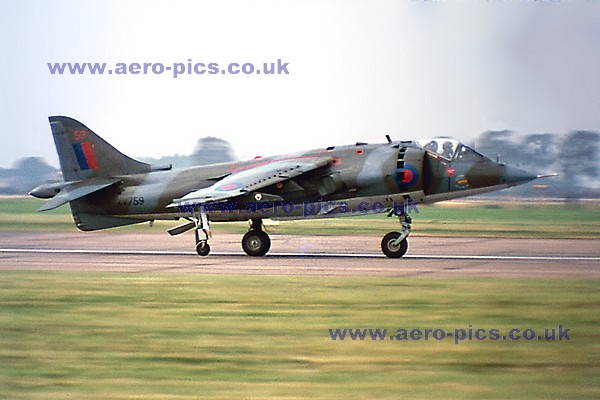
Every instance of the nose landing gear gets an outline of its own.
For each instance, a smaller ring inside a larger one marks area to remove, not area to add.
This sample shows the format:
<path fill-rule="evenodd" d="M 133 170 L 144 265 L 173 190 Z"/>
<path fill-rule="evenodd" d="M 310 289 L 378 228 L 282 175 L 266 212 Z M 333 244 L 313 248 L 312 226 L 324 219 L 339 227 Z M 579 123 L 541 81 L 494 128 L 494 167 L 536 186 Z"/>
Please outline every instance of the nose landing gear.
<path fill-rule="evenodd" d="M 400 258 L 404 256 L 408 249 L 408 243 L 407 239 L 411 231 L 412 218 L 405 212 L 406 208 L 402 208 L 399 214 L 397 210 L 393 210 L 388 216 L 397 215 L 402 228 L 401 232 L 390 232 L 383 237 L 381 244 L 382 251 L 388 258 Z"/>

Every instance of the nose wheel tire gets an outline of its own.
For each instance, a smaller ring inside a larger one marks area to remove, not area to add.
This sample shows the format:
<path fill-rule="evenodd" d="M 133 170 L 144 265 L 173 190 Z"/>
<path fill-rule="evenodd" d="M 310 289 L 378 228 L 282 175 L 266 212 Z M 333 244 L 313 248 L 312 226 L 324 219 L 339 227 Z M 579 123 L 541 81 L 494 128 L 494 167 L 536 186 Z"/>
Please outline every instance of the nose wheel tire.
<path fill-rule="evenodd" d="M 205 241 L 201 241 L 196 244 L 196 250 L 198 255 L 202 256 L 206 256 L 208 255 L 210 251 L 210 247 L 208 243 Z"/>
<path fill-rule="evenodd" d="M 269 251 L 271 243 L 269 236 L 263 231 L 257 230 L 249 230 L 244 236 L 242 240 L 242 247 L 245 253 L 251 256 L 263 256 Z"/>
<path fill-rule="evenodd" d="M 401 233 L 397 232 L 390 232 L 384 236 L 381 243 L 381 247 L 383 252 L 387 257 L 392 258 L 399 258 L 403 257 L 406 253 L 408 249 L 408 243 L 406 239 L 399 241 L 397 240 L 401 237 Z"/>

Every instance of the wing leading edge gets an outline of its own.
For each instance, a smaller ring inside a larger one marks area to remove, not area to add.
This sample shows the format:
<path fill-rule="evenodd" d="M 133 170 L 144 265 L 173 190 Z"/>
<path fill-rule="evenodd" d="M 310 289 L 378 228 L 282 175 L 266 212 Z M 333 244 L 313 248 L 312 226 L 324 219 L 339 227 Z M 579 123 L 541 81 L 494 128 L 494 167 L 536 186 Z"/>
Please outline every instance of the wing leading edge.
<path fill-rule="evenodd" d="M 208 187 L 191 192 L 179 199 L 175 199 L 168 207 L 176 207 L 182 205 L 226 201 L 275 184 L 297 177 L 306 173 L 328 165 L 331 160 L 328 158 L 297 158 L 299 159 L 284 160 L 272 162 L 267 164 L 255 167 L 231 174 Z"/>

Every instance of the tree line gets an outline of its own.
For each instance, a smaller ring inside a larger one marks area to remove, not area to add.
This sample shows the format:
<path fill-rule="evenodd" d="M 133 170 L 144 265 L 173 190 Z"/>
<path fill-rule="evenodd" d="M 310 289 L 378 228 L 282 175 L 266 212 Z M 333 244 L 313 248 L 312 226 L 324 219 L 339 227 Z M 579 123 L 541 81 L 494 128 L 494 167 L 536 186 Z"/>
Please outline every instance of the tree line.
<path fill-rule="evenodd" d="M 600 198 L 600 132 L 585 130 L 572 131 L 566 134 L 547 133 L 520 135 L 512 130 L 482 132 L 470 145 L 478 151 L 492 159 L 539 174 L 558 173 L 558 177 L 552 178 L 490 194 L 497 197 L 518 196 L 575 199 L 579 198 Z M 18 160 L 13 168 L 5 169 L 0 168 L 0 194 L 9 195 L 19 195 L 26 194 L 33 188 L 43 183 L 62 180 L 59 170 L 38 157 L 29 157 Z M 230 142 L 212 136 L 199 139 L 191 155 L 177 155 L 158 158 L 141 158 L 141 160 L 152 164 L 163 165 L 172 164 L 174 168 L 182 168 L 213 163 L 235 161 L 236 157 Z"/>

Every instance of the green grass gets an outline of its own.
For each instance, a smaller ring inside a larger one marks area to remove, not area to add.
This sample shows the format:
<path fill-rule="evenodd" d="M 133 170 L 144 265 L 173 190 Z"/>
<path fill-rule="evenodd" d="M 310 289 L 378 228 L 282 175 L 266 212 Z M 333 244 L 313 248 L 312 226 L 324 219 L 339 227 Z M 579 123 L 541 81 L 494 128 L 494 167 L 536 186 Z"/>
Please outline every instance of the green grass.
<path fill-rule="evenodd" d="M 536 280 L 359 278 L 211 276 L 162 274 L 157 275 L 15 272 L 0 271 L 0 398 L 23 399 L 53 399 L 246 398 L 325 399 L 376 398 L 468 399 L 545 398 L 598 398 L 600 394 L 600 295 L 598 280 Z M 468 329 L 470 323 L 475 328 L 508 330 L 512 328 L 543 330 L 561 325 L 570 328 L 570 341 L 465 341 L 455 345 L 453 341 L 332 341 L 328 328 L 411 328 Z"/>
<path fill-rule="evenodd" d="M 419 213 L 413 213 L 413 235 L 444 235 L 567 238 L 579 237 L 586 238 L 600 238 L 600 204 L 548 204 L 526 203 L 499 203 L 491 204 L 469 203 L 467 207 L 461 203 L 447 203 L 443 205 L 418 206 Z M 367 216 L 314 220 L 282 221 L 279 225 L 267 227 L 270 233 L 293 234 L 333 235 L 338 234 L 380 235 L 384 232 L 400 229 L 396 218 L 388 218 L 384 215 L 369 215 Z M 45 213 L 36 213 L 44 201 L 28 198 L 1 198 L 0 203 L 0 229 L 24 230 L 53 229 L 75 229 L 68 205 Z M 214 232 L 244 232 L 248 226 L 246 222 L 213 223 Z M 178 224 L 174 220 L 169 222 L 158 222 L 154 229 L 167 229 Z M 118 229 L 141 230 L 149 229 L 147 224 Z"/>
<path fill-rule="evenodd" d="M 70 212 L 70 208 L 66 206 L 39 214 L 37 211 L 46 201 L 31 198 L 13 197 L 2 197 L 0 200 L 0 229 L 26 230 L 33 229 L 64 229 L 68 227 L 74 228 L 74 224 Z"/>

